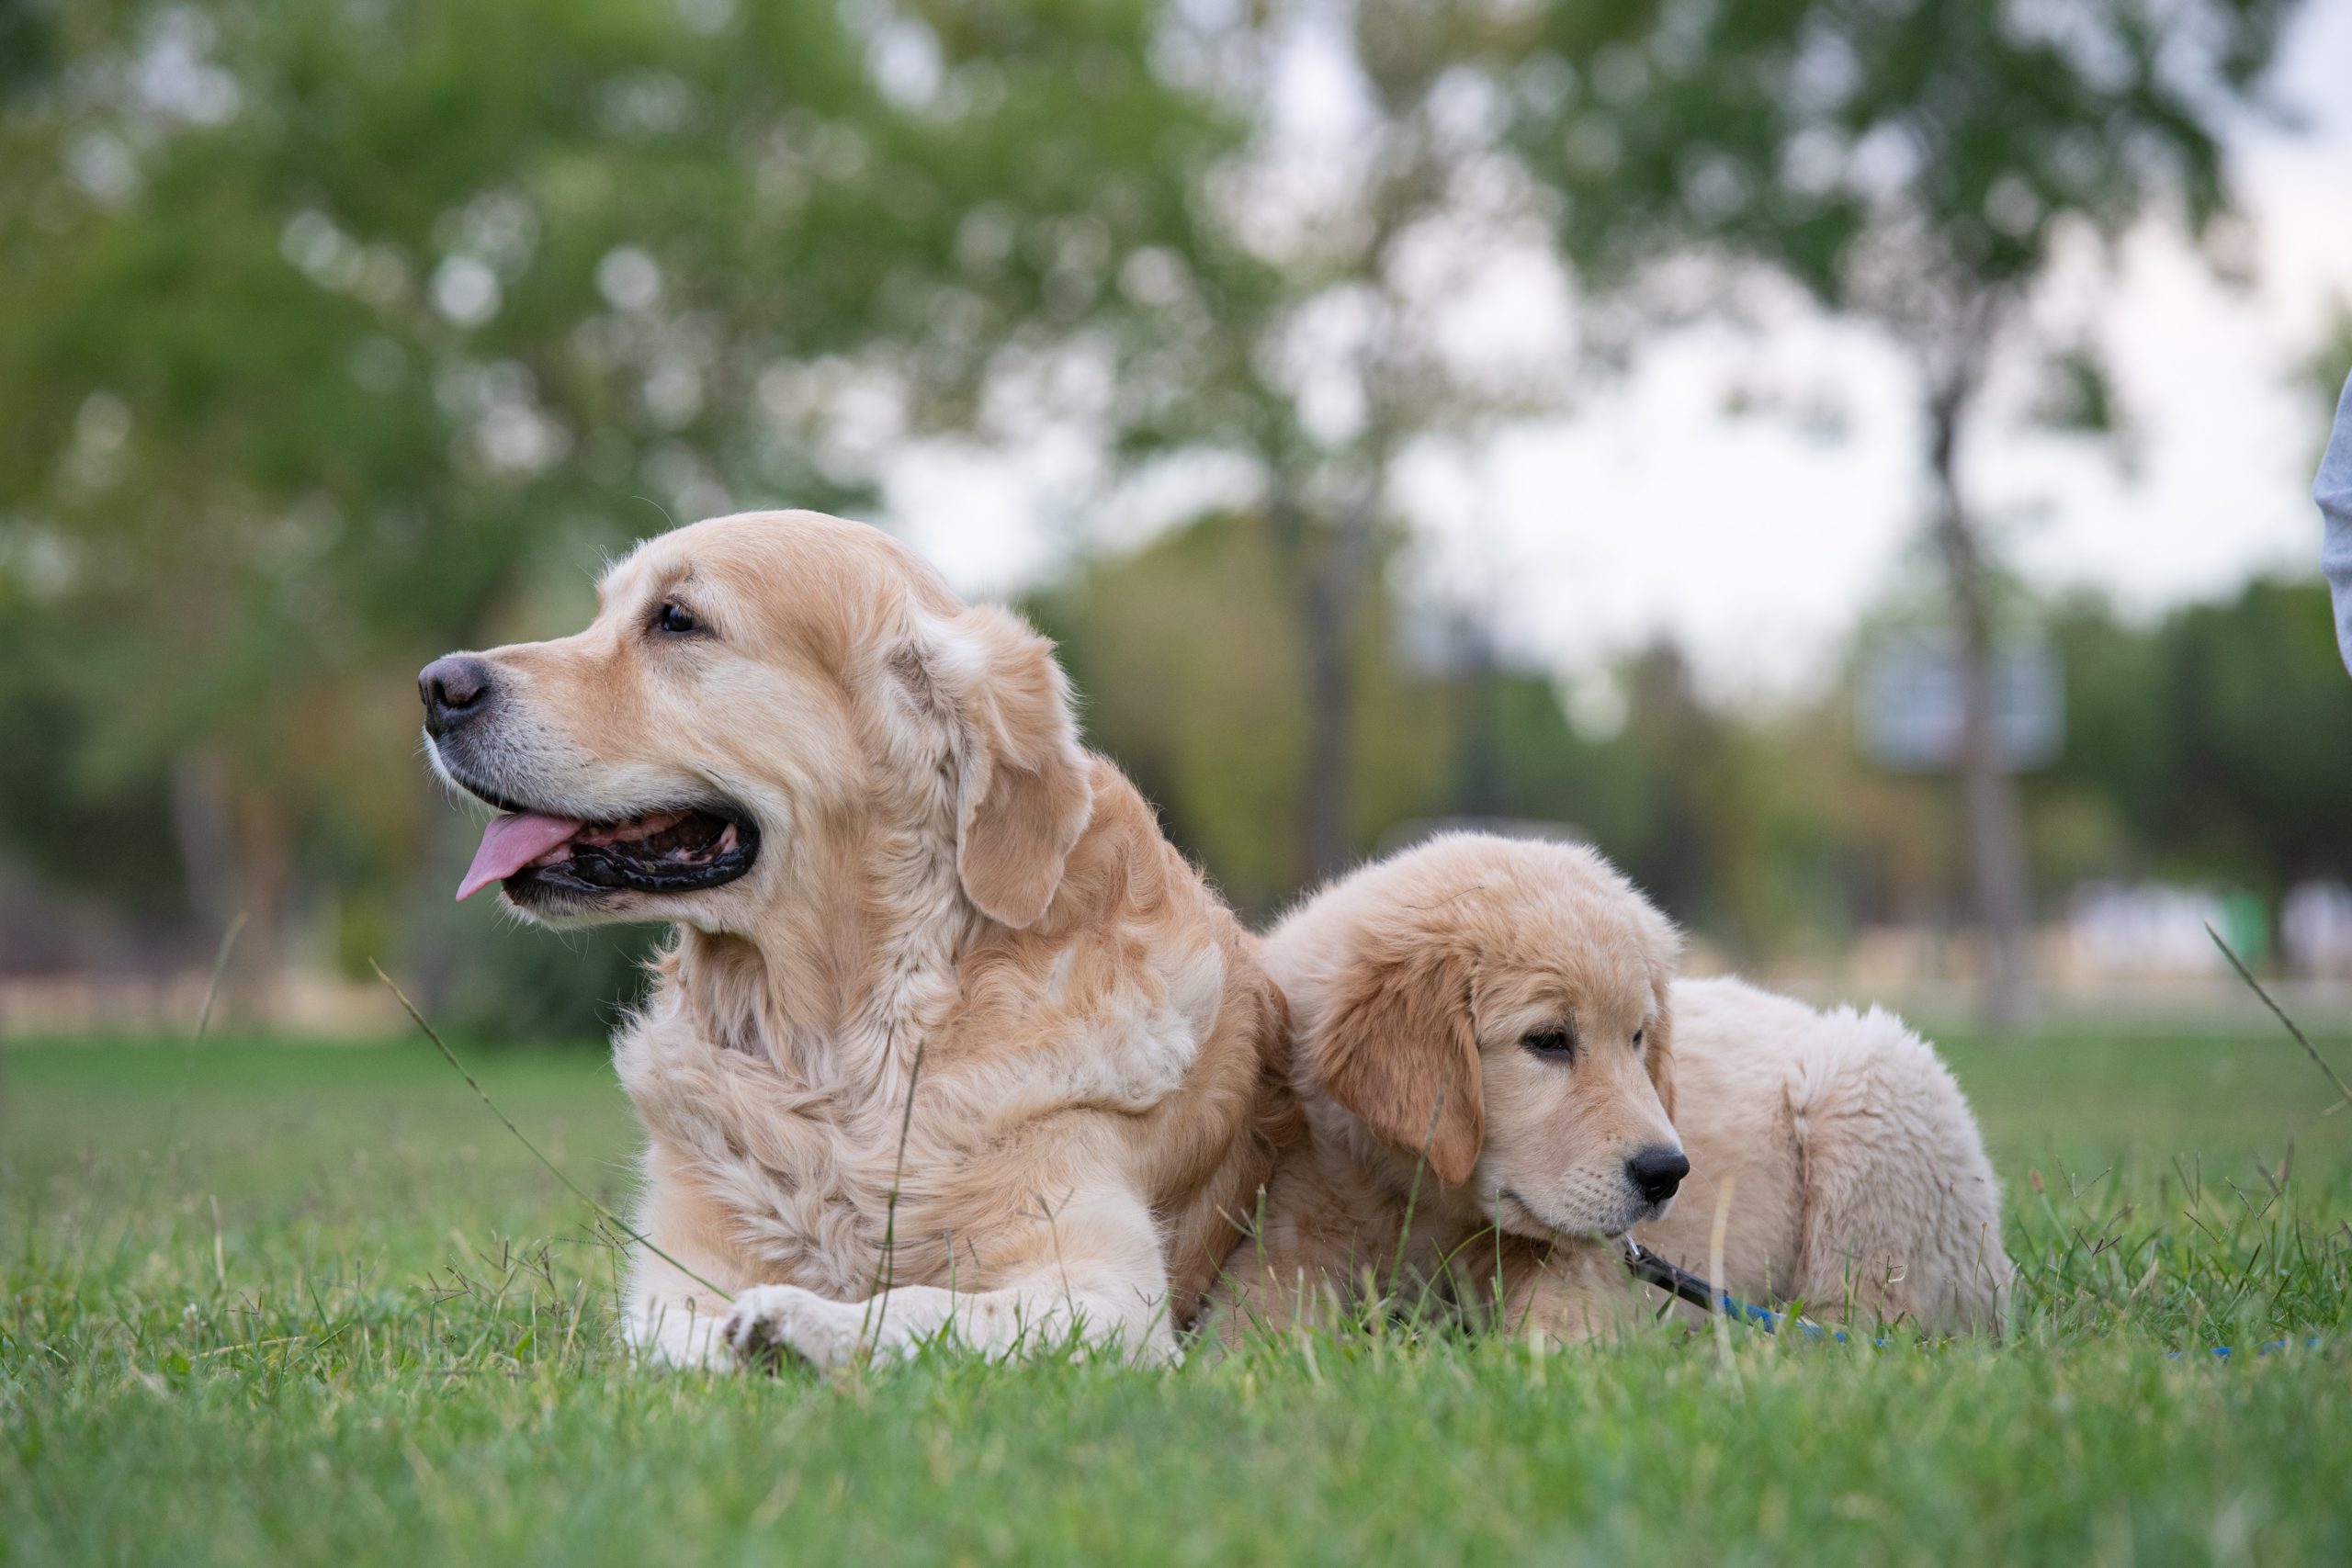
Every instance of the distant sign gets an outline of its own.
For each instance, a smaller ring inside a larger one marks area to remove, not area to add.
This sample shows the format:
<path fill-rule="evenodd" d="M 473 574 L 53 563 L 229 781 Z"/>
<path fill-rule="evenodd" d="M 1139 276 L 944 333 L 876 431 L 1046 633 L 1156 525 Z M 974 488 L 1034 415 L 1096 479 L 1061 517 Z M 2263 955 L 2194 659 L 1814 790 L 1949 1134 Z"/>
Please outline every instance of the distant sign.
<path fill-rule="evenodd" d="M 1867 654 L 1860 683 L 1858 721 L 1861 747 L 1877 764 L 1894 772 L 1951 772 L 1959 764 L 1963 720 L 1963 691 L 1960 659 L 1950 647 L 1917 639 L 1895 639 L 1880 643 Z M 1996 656 L 1994 684 L 1995 730 L 2004 760 L 2014 772 L 2050 766 L 2062 752 L 2064 731 L 2064 682 L 2056 651 L 2042 644 L 2007 649 Z"/>

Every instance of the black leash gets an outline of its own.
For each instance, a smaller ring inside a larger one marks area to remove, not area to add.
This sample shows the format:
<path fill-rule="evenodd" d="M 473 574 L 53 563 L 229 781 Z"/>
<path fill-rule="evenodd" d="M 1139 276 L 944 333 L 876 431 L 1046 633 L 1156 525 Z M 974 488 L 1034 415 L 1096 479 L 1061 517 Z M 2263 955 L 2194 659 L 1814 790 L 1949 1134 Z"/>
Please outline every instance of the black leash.
<path fill-rule="evenodd" d="M 1627 1268 L 1638 1279 L 1691 1304 L 1756 1325 L 1769 1333 L 1777 1333 L 1784 1323 L 1792 1324 L 1808 1337 L 1826 1336 L 1841 1343 L 1848 1337 L 1841 1330 L 1825 1328 L 1804 1318 L 1792 1318 L 1738 1298 L 1709 1281 L 1646 1251 L 1628 1235 L 1622 1238 Z"/>
<path fill-rule="evenodd" d="M 1688 1303 L 1710 1310 L 1721 1310 L 1727 1298 L 1705 1280 L 1648 1252 L 1628 1235 L 1623 1239 L 1627 1265 L 1635 1277 Z"/>

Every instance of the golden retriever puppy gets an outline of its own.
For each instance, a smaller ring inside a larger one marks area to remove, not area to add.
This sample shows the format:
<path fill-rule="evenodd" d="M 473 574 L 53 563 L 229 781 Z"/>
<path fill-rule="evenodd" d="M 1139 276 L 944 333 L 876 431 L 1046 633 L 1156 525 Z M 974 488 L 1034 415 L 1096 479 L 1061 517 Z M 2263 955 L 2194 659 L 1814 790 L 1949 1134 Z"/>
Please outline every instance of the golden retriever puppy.
<path fill-rule="evenodd" d="M 1308 1310 L 1370 1268 L 1385 1291 L 1392 1258 L 1421 1271 L 1456 1253 L 1494 1280 L 1507 1321 L 1565 1337 L 1586 1337 L 1623 1320 L 1626 1278 L 1612 1238 L 1625 1235 L 1704 1275 L 1720 1184 L 1733 1184 L 1721 1287 L 1758 1299 L 1802 1299 L 1815 1311 L 1952 1328 L 1999 1325 L 2012 1270 L 2001 1246 L 1998 1190 L 1965 1100 L 1932 1050 L 1889 1014 L 1822 1013 L 1735 981 L 1669 981 L 1677 944 L 1664 919 L 1592 851 L 1464 835 L 1442 838 L 1356 874 L 1298 908 L 1269 938 L 1265 958 L 1298 1024 L 1295 1078 L 1313 1134 L 1310 1147 L 1283 1156 L 1258 1234 L 1237 1250 L 1226 1292 L 1255 1313 Z"/>
<path fill-rule="evenodd" d="M 1636 1228 L 1634 1238 L 1658 1255 L 1704 1276 L 1720 1186 L 1732 1183 L 1720 1287 L 1759 1300 L 1799 1300 L 1815 1318 L 1913 1324 L 1938 1330 L 2001 1328 L 2014 1271 L 2002 1246 L 2000 1191 L 1974 1119 L 1957 1084 L 1932 1047 L 1890 1012 L 1824 1011 L 1734 979 L 1679 980 L 1672 991 L 1677 1025 L 1677 1125 L 1693 1166 L 1675 1212 Z"/>
<path fill-rule="evenodd" d="M 988 1353 L 1068 1343 L 1169 1359 L 1262 1186 L 1280 1107 L 1281 1005 L 1238 923 L 1159 833 L 1152 811 L 1111 763 L 1081 749 L 1066 681 L 1046 640 L 1008 612 L 961 604 L 933 570 L 879 531 L 810 513 L 720 517 L 650 540 L 605 575 L 597 617 L 575 637 L 438 660 L 421 675 L 433 766 L 496 809 L 459 897 L 495 883 L 522 917 L 556 927 L 633 919 L 673 924 L 650 998 L 616 1037 L 616 1066 L 649 1134 L 622 1331 L 650 1359 L 724 1363 L 773 1345 L 825 1367 L 944 1337 Z"/>
<path fill-rule="evenodd" d="M 1634 1299 L 1620 1252 L 1594 1242 L 1665 1214 L 1689 1166 L 1672 1123 L 1670 982 L 1680 942 L 1670 924 L 1598 854 L 1581 848 L 1458 833 L 1358 871 L 1298 908 L 1267 938 L 1264 961 L 1288 1001 L 1295 1029 L 1292 1076 L 1309 1135 L 1283 1152 L 1253 1232 L 1236 1248 L 1218 1294 L 1218 1331 L 1230 1334 L 1241 1319 L 1290 1321 L 1432 1289 L 1459 1306 L 1487 1305 L 1572 1337 L 1597 1332 Z"/>

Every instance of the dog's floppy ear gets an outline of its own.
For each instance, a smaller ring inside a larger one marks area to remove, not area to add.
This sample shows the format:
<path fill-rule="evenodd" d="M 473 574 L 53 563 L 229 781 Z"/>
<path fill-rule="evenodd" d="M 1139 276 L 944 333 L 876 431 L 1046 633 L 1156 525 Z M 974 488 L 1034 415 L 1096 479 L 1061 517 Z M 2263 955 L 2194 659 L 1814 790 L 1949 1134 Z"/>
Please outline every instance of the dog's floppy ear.
<path fill-rule="evenodd" d="M 1675 972 L 1683 949 L 1683 936 L 1668 919 L 1641 898 L 1640 912 L 1644 943 L 1648 952 L 1654 1001 L 1651 1018 L 1646 1026 L 1645 1065 L 1662 1108 L 1670 1122 L 1675 1111 L 1672 1055 L 1672 989 Z"/>
<path fill-rule="evenodd" d="M 1033 926 L 1046 914 L 1063 878 L 1067 859 L 1091 820 L 1093 802 L 1089 763 L 1079 740 L 1068 681 L 1053 655 L 1052 643 L 1008 611 L 981 606 L 933 626 L 920 653 L 918 677 L 933 685 L 950 711 L 960 768 L 956 797 L 957 869 L 966 894 L 984 914 L 1017 930 Z"/>
<path fill-rule="evenodd" d="M 1332 1001 L 1307 1047 L 1307 1069 L 1319 1085 L 1387 1142 L 1409 1153 L 1425 1153 L 1432 1170 L 1449 1186 L 1468 1181 L 1483 1143 L 1483 1091 L 1477 1043 L 1471 1018 L 1468 973 L 1460 961 L 1433 945 L 1360 958 L 1336 978 Z"/>
<path fill-rule="evenodd" d="M 1656 1092 L 1669 1123 L 1673 1120 L 1675 1110 L 1672 1053 L 1671 976 L 1660 976 L 1654 983 L 1654 1012 L 1645 1026 L 1645 1063 Z"/>

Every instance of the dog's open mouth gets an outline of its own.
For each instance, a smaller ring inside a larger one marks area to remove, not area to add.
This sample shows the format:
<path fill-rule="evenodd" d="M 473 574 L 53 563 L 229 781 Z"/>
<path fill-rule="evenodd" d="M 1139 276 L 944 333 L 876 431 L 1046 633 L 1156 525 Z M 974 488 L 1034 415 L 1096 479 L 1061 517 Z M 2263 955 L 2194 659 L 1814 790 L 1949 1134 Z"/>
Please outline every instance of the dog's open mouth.
<path fill-rule="evenodd" d="M 748 818 L 723 807 L 687 807 L 654 811 L 621 821 L 594 822 L 528 811 L 509 811 L 492 818 L 456 895 L 460 902 L 492 883 L 503 883 L 510 897 L 523 902 L 538 890 L 594 896 L 626 890 L 651 893 L 681 893 L 713 887 L 736 879 L 748 872 L 757 853 L 757 832 Z"/>

